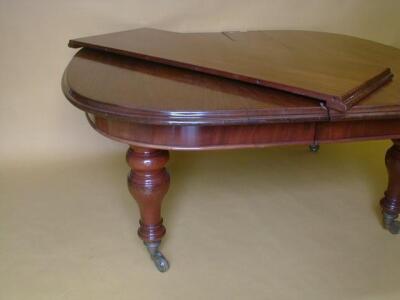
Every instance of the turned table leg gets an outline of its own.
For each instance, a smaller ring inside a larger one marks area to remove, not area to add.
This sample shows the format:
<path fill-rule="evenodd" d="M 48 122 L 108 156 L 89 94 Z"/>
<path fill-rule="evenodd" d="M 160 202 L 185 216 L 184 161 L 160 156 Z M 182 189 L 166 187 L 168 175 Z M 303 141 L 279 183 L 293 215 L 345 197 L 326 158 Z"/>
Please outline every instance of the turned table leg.
<path fill-rule="evenodd" d="M 158 249 L 162 238 L 165 234 L 166 230 L 162 223 L 161 212 L 161 208 L 163 197 L 167 193 L 169 186 L 170 178 L 165 166 L 169 158 L 169 153 L 165 150 L 150 149 L 131 146 L 127 152 L 126 158 L 131 170 L 128 176 L 128 186 L 131 194 L 137 202 L 140 210 L 140 225 L 138 231 L 138 235 L 143 241 L 150 254 L 151 257 L 159 271 L 164 272 L 169 269 L 169 263 Z"/>
<path fill-rule="evenodd" d="M 380 203 L 382 209 L 383 217 L 383 224 L 385 228 L 389 230 L 392 234 L 396 234 L 400 233 L 400 222 L 396 220 L 400 212 L 400 140 L 393 140 L 393 146 L 386 151 L 385 161 L 388 173 L 388 186 L 384 196 Z"/>

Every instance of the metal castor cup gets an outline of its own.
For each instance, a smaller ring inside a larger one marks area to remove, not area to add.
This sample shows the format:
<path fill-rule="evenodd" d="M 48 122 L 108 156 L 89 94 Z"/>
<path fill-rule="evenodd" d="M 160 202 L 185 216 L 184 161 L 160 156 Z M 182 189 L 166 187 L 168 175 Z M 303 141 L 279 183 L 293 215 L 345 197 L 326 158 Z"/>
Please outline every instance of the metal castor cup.
<path fill-rule="evenodd" d="M 145 245 L 150 255 L 150 256 L 158 270 L 161 272 L 166 272 L 169 268 L 169 263 L 162 253 L 159 250 L 160 242 L 144 242 Z"/>
<path fill-rule="evenodd" d="M 320 148 L 320 145 L 318 144 L 310 144 L 309 146 L 309 150 L 314 153 L 318 152 Z"/>
<path fill-rule="evenodd" d="M 399 234 L 400 232 L 400 222 L 395 219 L 399 216 L 385 213 L 383 213 L 383 224 L 384 228 L 388 230 L 390 233 L 395 234 Z"/>

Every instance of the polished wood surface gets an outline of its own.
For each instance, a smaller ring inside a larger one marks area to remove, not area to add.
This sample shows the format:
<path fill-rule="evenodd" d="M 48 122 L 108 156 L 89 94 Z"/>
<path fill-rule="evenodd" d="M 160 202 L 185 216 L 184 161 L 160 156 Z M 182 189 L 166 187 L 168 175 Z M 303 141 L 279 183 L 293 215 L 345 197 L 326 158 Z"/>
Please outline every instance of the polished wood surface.
<path fill-rule="evenodd" d="M 172 125 L 168 126 L 160 125 L 139 124 L 121 119 L 108 118 L 89 114 L 88 119 L 93 128 L 105 136 L 120 142 L 158 149 L 179 150 L 227 149 L 261 147 L 281 145 L 308 144 L 314 144 L 351 141 L 372 140 L 400 138 L 400 119 L 360 120 L 333 122 L 309 122 L 281 123 L 250 125 L 203 126 L 194 125 Z"/>
<path fill-rule="evenodd" d="M 394 140 L 393 145 L 387 152 L 385 158 L 385 163 L 387 168 L 388 174 L 388 186 L 385 192 L 385 197 L 381 201 L 381 206 L 383 211 L 388 214 L 393 215 L 397 217 L 400 212 L 400 140 Z"/>
<path fill-rule="evenodd" d="M 133 30 L 72 40 L 68 43 L 70 47 L 82 47 L 98 49 L 156 62 L 270 87 L 326 101 L 327 106 L 342 111 L 346 111 L 357 102 L 376 89 L 391 80 L 392 74 L 388 65 L 377 64 L 373 62 L 349 59 L 348 53 L 368 51 L 368 47 L 359 47 L 348 38 L 336 34 L 335 39 L 327 38 L 333 34 L 299 31 L 282 31 L 282 30 L 238 32 L 208 33 L 178 33 L 146 28 Z"/>
<path fill-rule="evenodd" d="M 324 122 L 316 123 L 315 133 L 315 143 L 337 142 L 346 141 L 374 140 L 395 138 L 400 136 L 400 119 L 395 119 L 364 120 L 352 120 L 329 122 Z"/>
<path fill-rule="evenodd" d="M 89 115 L 88 119 L 93 128 L 102 134 L 118 141 L 134 145 L 158 149 L 179 150 L 230 149 L 237 148 L 256 147 L 276 145 L 306 144 L 313 143 L 315 136 L 315 123 L 311 122 L 265 124 L 255 125 L 224 125 L 220 126 L 188 125 L 153 125 L 130 122 L 122 119 L 112 119 L 100 116 Z"/>
<path fill-rule="evenodd" d="M 140 226 L 138 230 L 139 237 L 145 242 L 153 242 L 160 241 L 165 234 L 166 230 L 162 223 L 161 212 L 161 206 L 163 198 L 169 187 L 170 178 L 165 168 L 167 162 L 169 157 L 168 151 L 149 149 L 137 147 L 130 147 L 127 152 L 126 159 L 128 164 L 131 168 L 128 178 L 128 186 L 130 192 L 139 205 L 140 213 Z"/>
<path fill-rule="evenodd" d="M 393 234 L 400 234 L 400 223 L 397 219 L 399 215 L 400 211 L 400 140 L 396 139 L 397 140 L 393 140 L 393 145 L 387 152 L 385 158 L 385 162 L 388 173 L 388 185 L 383 198 L 380 203 L 382 210 L 383 218 L 383 222 L 384 228 Z"/>
<path fill-rule="evenodd" d="M 317 103 L 308 98 L 254 85 L 158 64 L 87 49 L 82 49 L 73 59 L 65 71 L 63 79 L 63 90 L 68 99 L 75 105 L 84 110 L 95 113 L 123 117 L 135 122 L 155 124 L 236 124 L 266 122 L 276 122 L 300 120 L 322 120 L 327 118 L 326 110 Z"/>
<path fill-rule="evenodd" d="M 68 99 L 75 105 L 84 110 L 92 113 L 125 118 L 138 123 L 159 124 L 204 124 L 211 125 L 234 124 L 252 124 L 276 122 L 343 120 L 393 118 L 400 116 L 400 81 L 395 77 L 393 81 L 370 95 L 344 114 L 325 108 L 306 97 L 298 96 L 275 90 L 199 73 L 92 50 L 83 49 L 74 57 L 64 73 L 63 82 L 63 90 Z M 369 54 L 359 57 L 379 63 L 389 63 L 395 72 L 400 72 L 400 50 L 382 45 L 376 45 Z"/>

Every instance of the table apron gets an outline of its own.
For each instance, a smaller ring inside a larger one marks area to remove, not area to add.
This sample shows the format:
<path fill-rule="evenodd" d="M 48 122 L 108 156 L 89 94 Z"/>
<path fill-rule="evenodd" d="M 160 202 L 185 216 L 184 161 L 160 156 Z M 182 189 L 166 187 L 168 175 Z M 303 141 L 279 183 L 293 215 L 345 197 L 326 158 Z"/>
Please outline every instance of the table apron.
<path fill-rule="evenodd" d="M 100 133 L 110 138 L 127 144 L 151 148 L 174 150 L 230 149 L 299 144 L 310 144 L 364 140 L 389 139 L 400 138 L 400 120 L 393 119 L 379 120 L 368 120 L 325 122 L 310 122 L 234 125 L 221 125 L 217 126 L 205 125 L 154 125 L 137 123 L 122 119 L 106 117 L 87 113 L 88 120 L 92 127 Z"/>
<path fill-rule="evenodd" d="M 347 141 L 368 140 L 391 139 L 395 139 L 400 137 L 400 119 L 383 119 L 379 120 L 360 120 L 346 121 L 324 122 L 316 123 L 315 136 L 315 143 L 343 142 Z"/>

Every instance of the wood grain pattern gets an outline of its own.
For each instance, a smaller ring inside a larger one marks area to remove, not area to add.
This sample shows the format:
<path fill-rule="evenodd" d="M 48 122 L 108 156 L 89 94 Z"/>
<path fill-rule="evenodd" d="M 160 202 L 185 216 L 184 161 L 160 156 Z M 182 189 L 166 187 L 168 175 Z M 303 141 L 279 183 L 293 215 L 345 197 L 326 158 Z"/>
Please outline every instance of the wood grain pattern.
<path fill-rule="evenodd" d="M 344 114 L 322 108 L 318 103 L 310 102 L 308 98 L 254 85 L 195 72 L 87 49 L 77 53 L 63 74 L 63 92 L 72 103 L 87 112 L 128 119 L 139 123 L 156 124 L 202 124 L 206 125 L 237 124 L 251 124 L 285 122 L 370 119 L 393 118 L 400 117 L 400 81 L 395 77 L 393 81 L 370 95 Z M 365 60 L 392 65 L 395 72 L 400 72 L 400 50 L 390 47 L 373 43 L 369 51 L 365 50 L 351 53 L 346 56 L 349 60 Z M 358 46 L 353 49 L 366 49 L 370 44 L 366 41 L 348 37 L 346 44 Z M 332 47 L 323 51 L 334 51 Z"/>
<path fill-rule="evenodd" d="M 365 120 L 352 120 L 329 122 L 321 122 L 316 124 L 316 130 L 315 141 L 316 143 L 348 141 L 365 140 L 390 139 L 400 137 L 400 119 L 395 119 Z"/>
<path fill-rule="evenodd" d="M 329 44 L 336 49 L 335 54 L 318 51 L 321 46 L 315 47 L 315 39 L 318 39 L 321 33 L 297 31 L 262 31 L 215 33 L 178 33 L 146 28 L 71 40 L 68 46 L 98 49 L 156 62 L 265 86 L 326 101 L 328 107 L 341 111 L 346 111 L 357 102 L 376 89 L 391 80 L 393 75 L 388 66 L 346 59 L 347 46 L 343 43 Z M 323 44 L 325 40 L 320 38 L 317 44 Z M 313 39 L 310 46 L 309 39 Z"/>
<path fill-rule="evenodd" d="M 316 122 L 282 123 L 251 125 L 222 125 L 218 126 L 178 125 L 173 126 L 140 124 L 121 119 L 109 118 L 89 114 L 88 120 L 92 127 L 100 133 L 109 138 L 128 144 L 157 149 L 178 150 L 230 149 L 302 144 L 313 144 L 365 140 L 393 139 L 400 138 L 400 119 L 364 120 L 333 122 Z"/>
<path fill-rule="evenodd" d="M 253 147 L 272 145 L 297 144 L 307 144 L 312 143 L 315 135 L 314 128 L 314 123 L 309 122 L 295 123 L 282 123 L 258 125 L 223 125 L 219 126 L 177 125 L 173 126 L 140 124 L 119 119 L 113 119 L 91 115 L 88 119 L 92 127 L 107 137 L 121 141 L 125 143 L 158 149 L 181 150 L 219 149 Z"/>
<path fill-rule="evenodd" d="M 117 116 L 141 123 L 160 124 L 234 124 L 311 120 L 327 120 L 326 110 L 316 103 L 308 98 L 254 85 L 158 64 L 87 49 L 82 49 L 73 59 L 65 71 L 62 84 L 64 93 L 71 103 L 88 112 Z"/>

